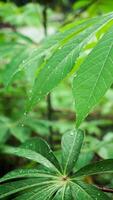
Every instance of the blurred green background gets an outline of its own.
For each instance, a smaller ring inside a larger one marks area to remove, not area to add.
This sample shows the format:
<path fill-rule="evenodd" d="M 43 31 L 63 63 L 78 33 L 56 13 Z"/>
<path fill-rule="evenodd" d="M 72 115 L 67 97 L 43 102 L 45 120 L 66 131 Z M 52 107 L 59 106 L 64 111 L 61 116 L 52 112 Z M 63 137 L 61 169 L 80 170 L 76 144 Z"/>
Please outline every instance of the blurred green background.
<path fill-rule="evenodd" d="M 113 0 L 57 0 L 30 0 L 32 1 L 24 0 L 5 0 L 0 2 L 0 145 L 9 144 L 15 146 L 20 144 L 29 138 L 39 135 L 49 141 L 54 150 L 59 154 L 60 140 L 62 134 L 68 130 L 73 128 L 75 124 L 76 115 L 74 107 L 74 102 L 71 87 L 71 79 L 66 79 L 56 88 L 51 93 L 51 115 L 48 105 L 48 99 L 46 98 L 36 105 L 30 113 L 26 115 L 25 110 L 26 101 L 29 95 L 31 86 L 33 83 L 33 78 L 34 73 L 33 69 L 38 66 L 33 66 L 24 73 L 20 72 L 14 79 L 14 80 L 10 86 L 8 86 L 8 80 L 11 74 L 10 73 L 11 69 L 16 68 L 21 62 L 23 58 L 23 52 L 28 55 L 29 55 L 32 49 L 40 46 L 40 42 L 46 37 L 45 32 L 49 35 L 53 34 L 65 24 L 82 19 L 104 14 L 113 11 Z M 78 169 L 91 161 L 108 158 L 113 158 L 113 87 L 111 87 L 100 103 L 81 125 L 81 128 L 85 129 L 87 135 L 81 156 L 78 163 Z M 1 176 L 12 169 L 25 165 L 27 166 L 32 165 L 24 162 L 23 160 L 1 154 L 0 159 L 0 174 Z M 93 178 L 89 177 L 88 182 L 94 182 L 102 185 L 113 186 L 113 176 L 109 175 L 99 176 Z"/>

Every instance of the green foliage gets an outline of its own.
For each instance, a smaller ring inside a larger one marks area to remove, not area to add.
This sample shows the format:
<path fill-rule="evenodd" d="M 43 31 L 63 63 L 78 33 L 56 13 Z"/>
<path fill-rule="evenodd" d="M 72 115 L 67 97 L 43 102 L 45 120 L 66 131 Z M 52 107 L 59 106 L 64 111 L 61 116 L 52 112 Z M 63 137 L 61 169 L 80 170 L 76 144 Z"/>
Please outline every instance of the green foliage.
<path fill-rule="evenodd" d="M 113 42 L 112 37 L 113 31 L 113 27 L 111 27 L 111 28 L 102 38 L 96 46 L 91 52 L 85 60 L 83 64 L 81 65 L 80 69 L 77 74 L 78 75 L 74 78 L 74 82 L 73 91 L 75 97 L 76 103 L 76 110 L 78 118 L 77 125 L 79 126 L 81 122 L 89 112 L 99 101 L 103 96 L 108 89 L 109 89 L 113 82 L 112 74 L 113 72 L 113 68 L 112 66 L 113 62 L 112 58 L 113 48 Z"/>
<path fill-rule="evenodd" d="M 75 130 L 65 134 L 62 139 L 62 156 L 63 166 L 57 159 L 47 143 L 41 139 L 37 138 L 32 139 L 27 141 L 19 148 L 3 147 L 2 152 L 5 152 L 13 154 L 16 156 L 21 156 L 37 162 L 42 165 L 37 165 L 37 167 L 32 169 L 18 169 L 14 171 L 10 172 L 0 179 L 1 184 L 0 189 L 0 199 L 1 199 L 10 195 L 15 194 L 15 200 L 18 199 L 24 200 L 27 199 L 31 199 L 33 200 L 37 198 L 41 200 L 48 199 L 58 200 L 62 199 L 67 200 L 81 199 L 85 200 L 87 198 L 90 200 L 95 199 L 99 200 L 104 199 L 110 199 L 107 195 L 99 190 L 96 186 L 87 184 L 83 180 L 83 178 L 89 175 L 104 173 L 113 173 L 113 159 L 109 160 L 102 161 L 92 164 L 87 165 L 73 173 L 73 168 L 76 168 L 76 164 L 80 150 L 81 150 L 81 146 L 83 142 L 84 134 L 81 130 Z"/>
<path fill-rule="evenodd" d="M 19 8 L 15 5 L 10 2 L 4 3 L 0 1 L 0 21 L 1 21 L 12 24 L 13 25 L 19 26 L 28 25 L 37 26 L 41 26 L 41 19 L 42 21 L 41 13 L 42 9 L 40 5 L 39 4 L 33 5 L 32 3 L 27 5 L 24 7 Z"/>
<path fill-rule="evenodd" d="M 63 28 L 60 33 L 57 33 L 56 35 L 46 39 L 42 43 L 40 48 L 36 48 L 32 51 L 26 54 L 24 51 L 20 57 L 16 58 L 20 60 L 16 62 L 18 66 L 13 67 L 13 63 L 8 67 L 9 75 L 8 83 L 12 82 L 12 80 L 17 73 L 21 71 L 27 72 L 30 69 L 30 72 L 33 73 L 32 80 L 33 84 L 29 95 L 29 99 L 28 103 L 27 110 L 29 110 L 55 87 L 64 79 L 68 76 L 72 75 L 76 75 L 73 82 L 73 92 L 75 100 L 75 108 L 77 116 L 77 120 L 76 125 L 79 126 L 84 119 L 96 104 L 98 103 L 105 93 L 110 87 L 113 81 L 112 78 L 112 41 L 113 43 L 112 36 L 113 30 L 112 26 L 113 20 L 113 14 L 111 13 L 100 17 L 89 19 L 84 21 L 71 24 Z M 91 44 L 95 42 L 95 46 L 94 44 L 93 49 Z M 32 69 L 29 67 L 33 65 Z M 85 56 L 82 56 L 84 52 Z M 82 62 L 80 61 L 82 58 Z"/>
<path fill-rule="evenodd" d="M 8 3 L 5 4 L 0 2 L 0 19 L 2 28 L 0 31 L 0 98 L 0 133 L 1 169 L 0 173 L 3 174 L 10 170 L 9 163 L 12 164 L 11 169 L 17 168 L 18 164 L 20 168 L 10 172 L 0 179 L 0 198 L 20 200 L 31 199 L 48 200 L 63 200 L 110 199 L 111 196 L 104 193 L 95 184 L 101 185 L 112 186 L 113 162 L 112 147 L 113 143 L 112 116 L 112 88 L 113 60 L 112 56 L 113 50 L 113 12 L 93 18 L 78 20 L 78 16 L 82 16 L 83 9 L 83 17 L 95 15 L 101 9 L 101 13 L 110 11 L 113 7 L 99 5 L 105 5 L 105 1 L 101 2 L 81 1 L 74 3 L 72 17 L 77 16 L 76 21 L 61 28 L 59 32 L 51 36 L 46 37 L 43 41 L 37 43 L 38 39 L 32 36 L 31 38 L 21 33 L 21 30 L 27 26 L 27 32 L 32 25 L 40 28 L 42 17 L 43 7 L 36 4 L 27 4 L 26 6 L 17 8 L 14 4 Z M 67 132 L 65 132 L 75 126 L 75 115 L 72 94 L 75 102 L 76 122 L 76 127 L 80 126 L 86 130 L 87 137 L 85 137 L 85 141 L 82 148 L 84 133 L 80 129 Z M 46 97 L 51 91 L 52 106 L 48 112 Z M 102 101 L 89 118 L 89 122 L 83 121 L 101 99 Z M 50 142 L 54 150 L 58 150 L 53 152 L 47 143 L 42 139 L 33 136 L 40 135 Z M 61 144 L 61 150 L 58 151 L 60 138 L 63 133 Z M 49 21 L 52 28 L 54 22 L 54 17 Z M 61 1 L 69 8 L 69 1 Z M 94 161 L 99 159 L 99 156 L 104 159 L 109 159 L 96 162 Z M 98 3 L 100 9 L 94 10 Z M 27 99 L 27 105 L 25 110 L 25 99 Z M 59 87 L 55 88 L 59 83 L 63 83 Z M 103 99 L 102 98 L 107 91 L 111 87 Z M 109 113 L 108 119 L 104 117 Z M 57 23 L 55 21 L 55 32 Z M 27 111 L 31 111 L 28 116 Z M 30 159 L 30 163 L 25 161 Z M 16 161 L 17 166 L 13 166 Z M 93 178 L 92 175 L 98 175 Z"/>

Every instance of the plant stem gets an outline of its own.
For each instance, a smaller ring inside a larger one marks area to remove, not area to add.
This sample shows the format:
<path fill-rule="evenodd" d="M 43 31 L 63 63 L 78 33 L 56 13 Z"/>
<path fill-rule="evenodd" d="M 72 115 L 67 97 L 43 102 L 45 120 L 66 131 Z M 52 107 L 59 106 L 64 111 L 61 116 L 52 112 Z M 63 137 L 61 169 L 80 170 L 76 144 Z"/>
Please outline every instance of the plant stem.
<path fill-rule="evenodd" d="M 47 99 L 47 116 L 49 121 L 52 121 L 52 114 L 53 110 L 52 107 L 52 103 L 51 94 L 48 94 Z M 45 37 L 47 36 L 47 5 L 45 5 L 43 11 L 43 25 L 44 29 Z M 49 142 L 51 145 L 52 148 L 53 146 L 53 131 L 52 126 L 49 126 L 49 130 L 50 134 L 49 138 Z"/>
<path fill-rule="evenodd" d="M 44 29 L 45 37 L 47 36 L 47 5 L 44 5 L 43 12 L 43 25 Z"/>
<path fill-rule="evenodd" d="M 104 187 L 98 186 L 97 187 L 98 189 L 103 191 L 104 192 L 109 193 L 113 193 L 113 189 Z"/>

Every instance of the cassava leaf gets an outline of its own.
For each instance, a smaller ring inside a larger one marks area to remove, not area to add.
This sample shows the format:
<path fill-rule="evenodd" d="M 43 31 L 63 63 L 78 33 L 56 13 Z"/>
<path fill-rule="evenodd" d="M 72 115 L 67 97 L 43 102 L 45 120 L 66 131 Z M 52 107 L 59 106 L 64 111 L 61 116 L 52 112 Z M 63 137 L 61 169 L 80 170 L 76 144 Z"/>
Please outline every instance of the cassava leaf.
<path fill-rule="evenodd" d="M 16 169 L 18 170 L 14 170 L 8 173 L 0 179 L 0 183 L 5 181 L 5 182 L 13 179 L 17 179 L 18 177 L 18 179 L 23 178 L 31 178 L 35 177 L 37 178 L 39 177 L 42 178 L 40 177 L 45 178 L 43 177 L 48 178 L 53 178 L 53 179 L 57 177 L 55 176 L 49 172 L 46 171 L 46 172 L 42 170 L 34 169 Z"/>
<path fill-rule="evenodd" d="M 113 173 L 113 159 L 107 159 L 109 160 L 105 160 L 97 162 L 92 164 L 86 165 L 86 166 L 82 168 L 74 174 L 75 177 L 88 176 L 97 174 L 108 173 Z"/>
<path fill-rule="evenodd" d="M 15 193 L 25 190 L 30 189 L 34 187 L 35 188 L 41 186 L 46 185 L 47 188 L 47 185 L 51 183 L 51 181 L 50 179 L 46 178 L 33 178 L 35 179 L 28 178 L 30 179 L 16 181 L 12 182 L 6 183 L 5 184 L 0 186 L 0 199 Z M 52 181 L 53 184 L 55 182 L 53 181 Z"/>
<path fill-rule="evenodd" d="M 61 170 L 60 164 L 59 163 L 53 152 L 47 142 L 40 138 L 34 138 L 27 140 L 22 146 L 22 148 L 29 149 L 34 151 L 40 154 L 50 161 L 54 165 L 60 170 Z"/>
<path fill-rule="evenodd" d="M 64 200 L 64 198 L 66 186 L 63 187 L 59 190 L 57 192 L 54 198 L 52 199 L 55 200 Z"/>
<path fill-rule="evenodd" d="M 56 167 L 45 157 L 39 153 L 36 152 L 32 150 L 23 148 L 16 148 L 15 146 L 15 148 L 7 146 L 4 146 L 2 150 L 4 153 L 13 154 L 13 155 L 23 157 L 34 161 L 41 164 L 46 167 L 55 172 L 60 173 Z"/>
<path fill-rule="evenodd" d="M 22 195 L 21 195 L 14 199 L 15 200 L 29 200 L 27 199 L 32 200 L 37 200 L 35 199 L 41 200 L 45 200 L 50 199 L 53 194 L 57 190 L 58 186 L 53 184 L 53 185 L 48 186 L 46 185 L 47 186 L 42 186 L 37 189 L 38 188 L 36 188 L 31 191 L 26 193 L 26 192 Z"/>
<path fill-rule="evenodd" d="M 91 185 L 78 181 L 74 182 L 73 183 L 72 181 L 71 186 L 73 197 L 74 200 L 87 200 L 85 199 L 90 200 L 110 200 L 110 198 L 105 194 L 94 186 L 92 185 Z"/>
<path fill-rule="evenodd" d="M 51 38 L 52 42 L 47 40 L 48 43 L 45 43 L 48 45 L 43 45 L 42 50 L 40 49 L 34 53 L 38 56 L 35 56 L 32 55 L 33 59 L 29 61 L 26 61 L 26 65 L 34 65 L 35 62 L 39 63 L 40 58 L 42 60 L 42 64 L 40 63 L 39 69 L 38 69 L 35 80 L 29 100 L 28 105 L 28 110 L 32 108 L 32 106 L 36 104 L 42 98 L 56 86 L 71 72 L 75 65 L 75 63 L 80 54 L 81 51 L 86 44 L 91 38 L 95 36 L 96 32 L 98 31 L 113 18 L 112 14 L 103 17 L 103 20 L 102 18 L 98 18 L 98 22 L 95 18 L 95 23 L 91 24 L 87 27 L 87 22 L 85 22 L 86 24 L 86 29 L 82 31 L 80 27 L 82 24 L 75 26 L 75 33 L 71 29 L 71 33 L 66 35 L 64 31 L 65 38 L 62 38 L 63 34 L 57 35 L 55 39 L 55 37 Z M 77 32 L 76 28 L 77 29 L 78 29 L 78 34 Z"/>
<path fill-rule="evenodd" d="M 82 144 L 83 143 L 84 135 L 83 131 L 79 130 L 72 130 L 74 131 L 68 132 L 67 133 L 63 135 L 61 144 L 62 146 L 62 162 L 64 174 L 68 173 L 69 174 L 72 170 L 76 163 L 78 159 L 78 155 L 79 156 Z"/>
<path fill-rule="evenodd" d="M 13 56 L 12 57 L 11 61 L 10 62 L 6 67 L 6 70 L 4 72 L 4 82 L 5 86 L 8 86 L 10 82 L 11 81 L 12 81 L 14 77 L 21 69 L 19 69 L 19 65 L 20 65 L 22 61 L 23 63 L 24 58 L 28 56 L 30 52 L 29 53 L 29 49 L 27 45 L 25 46 L 19 46 L 17 50 L 15 51 Z"/>
<path fill-rule="evenodd" d="M 112 38 L 113 32 L 113 26 L 112 26 L 109 31 L 105 34 L 96 46 L 92 51 L 87 57 L 84 62 L 81 66 L 77 73 L 77 75 L 74 79 L 73 84 L 73 92 L 75 100 L 75 106 L 77 118 L 77 122 L 76 123 L 77 127 L 80 125 L 83 120 L 97 103 L 98 103 L 105 93 L 110 87 L 113 82 L 113 54 L 113 36 Z"/>

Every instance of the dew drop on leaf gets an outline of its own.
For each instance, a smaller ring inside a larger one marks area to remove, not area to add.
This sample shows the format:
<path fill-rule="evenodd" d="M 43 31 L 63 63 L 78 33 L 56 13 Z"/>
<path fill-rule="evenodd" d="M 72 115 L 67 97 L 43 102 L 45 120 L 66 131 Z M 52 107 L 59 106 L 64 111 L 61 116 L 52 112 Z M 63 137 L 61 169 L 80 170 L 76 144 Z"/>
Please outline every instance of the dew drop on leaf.
<path fill-rule="evenodd" d="M 29 90 L 29 93 L 32 93 L 32 90 Z"/>
<path fill-rule="evenodd" d="M 23 60 L 22 62 L 24 65 L 25 61 L 25 60 Z"/>
<path fill-rule="evenodd" d="M 28 113 L 24 112 L 24 116 L 28 115 L 26 114 Z"/>

